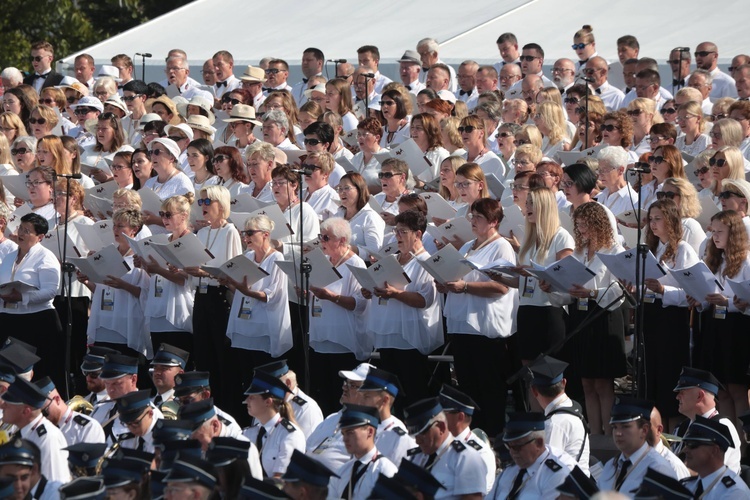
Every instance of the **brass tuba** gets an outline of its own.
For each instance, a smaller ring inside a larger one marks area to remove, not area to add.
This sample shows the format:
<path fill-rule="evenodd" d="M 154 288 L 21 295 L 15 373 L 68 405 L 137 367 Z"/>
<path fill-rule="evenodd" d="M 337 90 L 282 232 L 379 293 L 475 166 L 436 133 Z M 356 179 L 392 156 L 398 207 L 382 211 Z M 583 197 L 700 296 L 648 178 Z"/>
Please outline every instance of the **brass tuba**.
<path fill-rule="evenodd" d="M 178 412 L 180 405 L 176 400 L 170 400 L 165 402 L 164 402 L 159 406 L 159 410 L 163 413 L 164 419 L 169 420 L 178 420 Z"/>
<path fill-rule="evenodd" d="M 73 411 L 81 413 L 89 416 L 93 413 L 94 408 L 93 404 L 86 399 L 80 395 L 76 395 L 66 402 L 67 406 Z"/>

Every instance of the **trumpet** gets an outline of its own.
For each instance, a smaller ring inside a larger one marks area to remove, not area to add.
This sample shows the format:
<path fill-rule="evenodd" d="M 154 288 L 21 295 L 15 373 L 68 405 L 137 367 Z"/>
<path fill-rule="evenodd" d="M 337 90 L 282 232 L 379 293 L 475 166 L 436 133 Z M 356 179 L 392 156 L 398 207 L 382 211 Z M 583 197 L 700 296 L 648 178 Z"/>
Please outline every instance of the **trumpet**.
<path fill-rule="evenodd" d="M 97 464 L 95 471 L 95 475 L 101 475 L 103 469 L 107 461 L 115 456 L 121 445 L 119 441 L 114 443 L 110 449 L 100 458 Z"/>
<path fill-rule="evenodd" d="M 93 404 L 80 395 L 76 395 L 66 402 L 67 406 L 73 411 L 81 413 L 90 416 L 93 412 L 94 408 Z"/>

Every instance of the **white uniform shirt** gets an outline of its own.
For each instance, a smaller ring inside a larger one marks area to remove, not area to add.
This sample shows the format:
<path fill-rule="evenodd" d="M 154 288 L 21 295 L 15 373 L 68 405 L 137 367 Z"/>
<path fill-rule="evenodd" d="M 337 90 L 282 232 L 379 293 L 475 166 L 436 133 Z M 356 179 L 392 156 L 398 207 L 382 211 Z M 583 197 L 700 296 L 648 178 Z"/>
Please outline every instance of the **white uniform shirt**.
<path fill-rule="evenodd" d="M 407 452 L 417 446 L 415 440 L 409 435 L 403 422 L 394 416 L 382 420 L 378 427 L 375 438 L 375 443 L 380 453 L 385 456 L 394 464 L 400 464 L 402 459 L 407 457 Z"/>
<path fill-rule="evenodd" d="M 486 465 L 487 470 L 486 493 L 489 493 L 492 487 L 496 477 L 496 459 L 493 451 L 490 446 L 473 433 L 470 428 L 464 429 L 455 439 L 463 443 L 468 447 L 471 447 L 477 451 Z"/>
<path fill-rule="evenodd" d="M 66 483 L 71 480 L 71 477 L 67 461 L 68 453 L 65 449 L 68 444 L 61 430 L 40 414 L 20 430 L 20 436 L 36 444 L 40 451 L 40 466 L 41 472 L 48 480 Z"/>
<path fill-rule="evenodd" d="M 515 498 L 517 500 L 535 500 L 539 499 L 552 500 L 557 498 L 559 494 L 557 487 L 563 483 L 570 471 L 551 450 L 549 446 L 545 446 L 545 450 L 530 467 L 526 469 L 521 486 Z M 491 499 L 505 500 L 511 491 L 516 478 L 521 468 L 514 464 L 503 471 L 495 483 L 490 493 L 486 498 Z"/>
<path fill-rule="evenodd" d="M 628 458 L 631 462 L 621 486 L 617 491 L 619 491 L 626 495 L 632 495 L 640 486 L 649 467 L 665 475 L 675 478 L 676 474 L 667 460 L 663 457 L 653 448 L 644 442 L 642 446 L 637 450 Z M 627 459 L 620 454 L 607 462 L 604 467 L 597 482 L 598 487 L 602 490 L 614 490 L 616 481 L 622 468 L 622 463 Z"/>
<path fill-rule="evenodd" d="M 682 482 L 691 492 L 695 492 L 700 481 L 703 488 L 702 500 L 742 500 L 750 498 L 750 490 L 741 477 L 724 466 L 704 477 L 696 476 Z"/>
<path fill-rule="evenodd" d="M 266 435 L 262 438 L 263 443 L 260 453 L 261 463 L 267 477 L 283 474 L 288 467 L 294 448 L 304 453 L 305 447 L 305 438 L 299 427 L 282 417 L 278 413 L 262 426 L 266 428 Z M 243 430 L 243 435 L 254 444 L 260 428 L 260 424 Z"/>
<path fill-rule="evenodd" d="M 292 396 L 289 401 L 294 411 L 295 420 L 302 431 L 306 439 L 319 424 L 323 422 L 323 415 L 318 403 L 298 387 L 292 391 Z"/>
<path fill-rule="evenodd" d="M 364 499 L 369 497 L 380 474 L 391 478 L 398 470 L 397 466 L 392 463 L 387 457 L 378 452 L 378 448 L 374 447 L 360 458 L 354 458 L 345 463 L 337 472 L 338 478 L 332 476 L 329 483 L 329 498 L 344 498 L 345 495 L 349 495 L 350 482 L 356 477 L 356 484 L 352 486 L 350 499 Z M 355 462 L 361 462 L 357 474 L 353 478 L 353 469 Z"/>
<path fill-rule="evenodd" d="M 455 439 L 449 432 L 445 439 L 436 451 L 437 455 L 429 471 L 446 489 L 439 489 L 434 498 L 457 498 L 463 495 L 479 493 L 484 494 L 488 489 L 486 484 L 487 476 L 486 466 L 480 454 L 473 448 Z M 428 460 L 429 456 L 419 451 L 412 458 L 412 462 L 423 468 Z"/>
<path fill-rule="evenodd" d="M 60 421 L 59 426 L 69 446 L 83 442 L 88 443 L 105 443 L 105 436 L 101 424 L 91 417 L 71 410 L 69 407 Z"/>
<path fill-rule="evenodd" d="M 314 458 L 333 471 L 337 470 L 352 457 L 346 450 L 341 433 L 338 429 L 338 424 L 343 410 L 341 410 L 328 416 L 311 434 L 307 440 L 306 447 L 306 454 L 311 457 Z"/>
<path fill-rule="evenodd" d="M 558 412 L 545 420 L 545 442 L 552 446 L 563 450 L 575 460 L 577 460 L 577 465 L 588 475 L 589 469 L 590 441 L 581 419 L 569 413 Z M 560 408 L 573 406 L 573 401 L 563 392 L 543 409 L 546 417 L 553 411 Z"/>
<path fill-rule="evenodd" d="M 667 460 L 672 468 L 677 479 L 681 480 L 691 476 L 690 470 L 686 466 L 676 455 L 659 440 L 654 448 L 659 454 Z"/>

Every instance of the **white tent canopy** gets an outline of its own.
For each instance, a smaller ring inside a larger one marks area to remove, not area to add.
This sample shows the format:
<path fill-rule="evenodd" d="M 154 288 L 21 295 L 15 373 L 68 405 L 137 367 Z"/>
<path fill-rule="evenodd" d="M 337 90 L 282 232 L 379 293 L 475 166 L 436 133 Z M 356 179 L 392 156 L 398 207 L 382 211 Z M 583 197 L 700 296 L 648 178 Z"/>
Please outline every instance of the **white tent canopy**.
<path fill-rule="evenodd" d="M 348 0 L 329 0 L 325 2 L 303 2 L 292 0 L 278 0 L 272 4 L 248 0 L 197 0 L 172 12 L 81 51 L 93 56 L 97 64 L 108 64 L 112 56 L 122 53 L 132 55 L 140 73 L 140 58 L 133 57 L 136 52 L 150 52 L 154 57 L 146 60 L 146 80 L 163 79 L 164 58 L 170 49 L 181 48 L 187 52 L 193 77 L 198 78 L 203 63 L 219 50 L 228 50 L 235 58 L 235 74 L 240 75 L 247 64 L 256 65 L 261 58 L 271 56 L 287 60 L 291 68 L 290 82 L 299 81 L 299 64 L 303 49 L 310 46 L 320 48 L 329 59 L 347 59 L 356 65 L 358 47 L 367 44 L 377 45 L 381 54 L 381 72 L 393 78 L 397 77 L 396 60 L 408 49 L 414 49 L 418 40 L 430 36 L 441 42 L 440 58 L 454 66 L 467 58 L 482 63 L 492 63 L 499 59 L 495 41 L 502 32 L 514 32 L 521 43 L 536 42 L 545 49 L 545 66 L 551 66 L 555 59 L 562 57 L 576 58 L 571 46 L 573 34 L 585 23 L 593 27 L 599 53 L 610 61 L 616 61 L 616 39 L 625 34 L 635 35 L 641 43 L 641 55 L 653 57 L 663 64 L 673 46 L 694 46 L 708 39 L 718 45 L 724 67 L 733 55 L 750 51 L 750 33 L 743 21 L 746 4 L 738 0 L 723 0 L 719 9 L 696 0 L 608 2 L 600 0 L 474 0 L 465 3 L 452 0 L 418 0 L 411 2 L 352 2 Z M 71 67 L 76 53 L 62 60 L 63 68 Z"/>

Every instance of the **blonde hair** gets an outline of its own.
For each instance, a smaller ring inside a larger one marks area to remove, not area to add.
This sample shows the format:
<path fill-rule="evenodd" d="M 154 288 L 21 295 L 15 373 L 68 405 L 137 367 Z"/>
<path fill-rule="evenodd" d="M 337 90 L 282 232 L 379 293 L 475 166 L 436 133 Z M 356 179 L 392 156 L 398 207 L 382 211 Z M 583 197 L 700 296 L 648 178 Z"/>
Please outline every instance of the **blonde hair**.
<path fill-rule="evenodd" d="M 736 120 L 729 118 L 726 118 L 715 121 L 711 132 L 716 131 L 720 133 L 722 141 L 723 141 L 725 146 L 734 146 L 739 147 L 743 140 L 744 139 L 741 126 Z"/>
<path fill-rule="evenodd" d="M 541 161 L 543 157 L 543 153 L 541 149 L 532 144 L 524 144 L 517 147 L 515 151 L 515 159 L 520 155 L 525 155 L 528 159 L 532 161 L 535 167 Z"/>
<path fill-rule="evenodd" d="M 54 109 L 44 104 L 40 104 L 31 110 L 30 116 L 35 112 L 42 118 L 46 120 L 49 124 L 50 131 L 51 130 L 58 125 L 59 119 L 57 114 Z"/>
<path fill-rule="evenodd" d="M 255 229 L 270 233 L 272 232 L 275 226 L 274 222 L 266 215 L 257 215 L 247 219 L 245 223 L 245 230 L 250 229 Z"/>
<path fill-rule="evenodd" d="M 703 114 L 702 107 L 700 103 L 691 100 L 681 105 L 677 108 L 678 112 L 680 111 L 684 111 L 688 114 L 694 116 L 698 118 L 698 129 L 702 134 L 707 127 L 707 124 Z"/>
<path fill-rule="evenodd" d="M 672 177 L 665 179 L 664 184 L 672 186 L 679 192 L 680 198 L 680 203 L 679 210 L 682 218 L 695 218 L 699 216 L 702 210 L 697 191 L 693 184 L 685 178 L 679 177 Z"/>
<path fill-rule="evenodd" d="M 125 200 L 129 207 L 133 207 L 139 210 L 142 208 L 142 201 L 140 196 L 137 191 L 126 188 L 119 188 L 113 193 L 112 198 L 122 198 Z"/>
<path fill-rule="evenodd" d="M 714 152 L 711 158 L 717 154 L 722 153 L 727 163 L 728 173 L 727 177 L 723 180 L 730 179 L 745 179 L 744 166 L 744 157 L 738 147 L 730 146 L 723 146 Z M 709 188 L 715 195 L 719 194 L 722 188 L 722 181 L 713 180 Z"/>
<path fill-rule="evenodd" d="M 664 119 L 663 118 L 656 108 L 656 103 L 653 99 L 645 98 L 635 98 L 628 106 L 628 110 L 638 109 L 652 115 L 651 124 L 652 125 L 656 123 L 663 123 Z"/>
<path fill-rule="evenodd" d="M 561 94 L 558 88 L 554 87 L 549 87 L 541 89 L 537 95 L 538 100 L 540 96 L 543 98 L 543 102 L 549 101 L 557 104 L 561 107 L 563 107 L 563 103 Z"/>
<path fill-rule="evenodd" d="M 544 101 L 537 106 L 537 111 L 539 118 L 549 130 L 549 142 L 551 145 L 557 143 L 566 137 L 566 117 L 563 108 L 559 105 L 552 101 Z"/>
<path fill-rule="evenodd" d="M 542 148 L 543 138 L 541 133 L 535 125 L 527 124 L 522 126 L 521 131 L 517 135 L 521 135 L 525 137 L 532 144 L 540 149 Z"/>
<path fill-rule="evenodd" d="M 12 162 L 10 151 L 10 145 L 5 134 L 0 133 L 0 164 L 11 164 Z"/>
<path fill-rule="evenodd" d="M 320 169 L 323 174 L 330 174 L 333 170 L 335 165 L 335 161 L 333 157 L 330 153 L 326 152 L 312 152 L 307 154 L 306 159 L 309 160 L 317 159 L 319 164 Z"/>
<path fill-rule="evenodd" d="M 579 39 L 583 43 L 594 43 L 595 41 L 593 33 L 593 28 L 589 25 L 583 25 L 582 28 L 577 31 L 574 35 L 574 40 Z"/>
<path fill-rule="evenodd" d="M 442 161 L 440 167 L 442 167 L 442 164 L 446 162 L 450 165 L 453 171 L 454 175 L 458 168 L 467 162 L 463 157 L 453 156 L 449 156 Z M 439 193 L 444 199 L 449 200 L 451 196 L 449 189 L 441 184 L 440 183 Z"/>
<path fill-rule="evenodd" d="M 204 186 L 200 191 L 201 194 L 205 193 L 206 197 L 214 201 L 218 202 L 222 209 L 222 218 L 226 218 L 229 217 L 231 210 L 231 195 L 228 189 L 223 186 L 216 185 Z"/>
<path fill-rule="evenodd" d="M 191 210 L 191 206 L 194 200 L 194 195 L 191 191 L 183 195 L 175 195 L 163 201 L 162 206 L 162 210 L 169 211 L 174 211 L 185 214 L 189 214 Z"/>
<path fill-rule="evenodd" d="M 540 264 L 545 261 L 554 236 L 560 226 L 557 202 L 554 194 L 548 187 L 535 187 L 530 190 L 528 196 L 534 208 L 536 215 L 537 223 L 532 223 L 526 218 L 525 229 L 526 236 L 519 252 L 519 262 L 527 256 Z"/>

